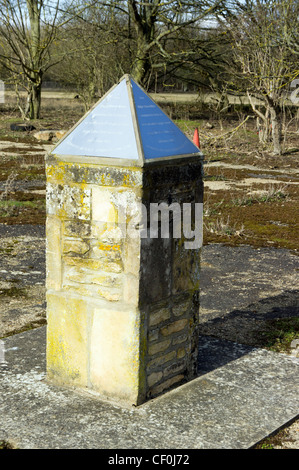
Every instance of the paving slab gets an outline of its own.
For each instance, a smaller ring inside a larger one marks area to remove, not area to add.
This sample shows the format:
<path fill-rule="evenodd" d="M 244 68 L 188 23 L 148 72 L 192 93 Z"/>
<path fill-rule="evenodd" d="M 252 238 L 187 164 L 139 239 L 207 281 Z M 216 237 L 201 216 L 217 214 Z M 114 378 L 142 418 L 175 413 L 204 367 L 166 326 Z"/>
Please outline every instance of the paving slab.
<path fill-rule="evenodd" d="M 296 417 L 299 409 L 298 381 L 299 359 L 294 357 L 215 338 L 200 336 L 200 345 L 198 377 L 192 381 L 138 407 L 126 408 L 80 391 L 56 386 L 46 381 L 46 326 L 2 339 L 2 363 L 0 367 L 0 439 L 12 440 L 19 449 L 248 449 L 264 438 Z"/>

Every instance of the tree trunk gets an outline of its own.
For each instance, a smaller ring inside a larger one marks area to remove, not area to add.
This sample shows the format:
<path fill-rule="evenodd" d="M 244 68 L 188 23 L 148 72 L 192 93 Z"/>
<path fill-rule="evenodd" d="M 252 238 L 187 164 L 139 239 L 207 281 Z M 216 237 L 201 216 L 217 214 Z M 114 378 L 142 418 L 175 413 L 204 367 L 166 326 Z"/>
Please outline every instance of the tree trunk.
<path fill-rule="evenodd" d="M 279 111 L 273 106 L 272 107 L 271 105 L 270 110 L 271 123 L 272 131 L 273 153 L 276 155 L 281 155 L 282 151 L 281 146 L 281 120 L 279 115 L 280 115 Z"/>
<path fill-rule="evenodd" d="M 134 79 L 141 85 L 146 86 L 146 81 L 149 75 L 151 69 L 150 58 L 150 51 L 155 29 L 156 15 L 153 11 L 153 4 L 148 4 L 139 10 L 137 2 L 134 0 L 129 0 L 129 12 L 134 24 L 137 36 L 136 52 L 134 61 L 131 69 L 131 73 Z"/>
<path fill-rule="evenodd" d="M 42 72 L 40 65 L 41 51 L 42 53 L 41 42 L 41 29 L 40 6 L 38 0 L 26 0 L 27 7 L 30 21 L 30 41 L 31 71 L 28 77 L 30 82 L 30 88 L 28 106 L 28 119 L 39 119 L 40 115 L 41 98 Z"/>
<path fill-rule="evenodd" d="M 137 39 L 137 49 L 136 53 L 132 67 L 131 73 L 133 78 L 141 85 L 145 86 L 146 80 L 148 77 L 151 68 L 148 48 L 148 44 L 149 40 L 146 35 L 144 31 L 139 29 Z"/>
<path fill-rule="evenodd" d="M 262 120 L 260 116 L 257 117 L 257 125 L 259 140 L 260 143 L 265 144 L 269 143 L 271 139 L 269 111 L 269 108 L 267 108 L 264 114 Z"/>
<path fill-rule="evenodd" d="M 248 91 L 247 90 L 247 95 L 252 109 L 256 115 L 257 117 L 257 128 L 258 132 L 259 140 L 260 143 L 265 144 L 269 142 L 270 140 L 270 119 L 269 121 L 270 107 L 268 103 L 269 102 L 265 102 L 265 112 L 263 113 L 261 109 L 257 108 L 254 102 L 254 98 L 252 97 Z"/>
<path fill-rule="evenodd" d="M 135 59 L 135 61 L 133 65 L 132 72 L 131 71 L 132 76 L 136 82 L 143 86 L 145 86 L 148 75 L 150 68 L 149 61 L 145 54 L 141 53 L 140 51 Z"/>
<path fill-rule="evenodd" d="M 42 80 L 39 80 L 38 83 L 31 82 L 31 88 L 28 94 L 27 100 L 27 104 L 25 112 L 27 117 L 31 120 L 32 119 L 39 119 L 40 117 L 41 99 L 41 88 Z"/>

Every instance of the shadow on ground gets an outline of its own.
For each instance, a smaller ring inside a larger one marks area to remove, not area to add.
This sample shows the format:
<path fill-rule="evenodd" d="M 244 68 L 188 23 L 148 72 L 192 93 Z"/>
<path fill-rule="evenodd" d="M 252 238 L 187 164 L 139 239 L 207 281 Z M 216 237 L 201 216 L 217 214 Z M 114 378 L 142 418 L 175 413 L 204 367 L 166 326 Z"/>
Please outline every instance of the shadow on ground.
<path fill-rule="evenodd" d="M 269 342 L 268 332 L 274 327 L 277 320 L 299 319 L 299 314 L 298 289 L 289 290 L 277 295 L 268 297 L 259 301 L 253 303 L 244 308 L 234 310 L 224 315 L 215 317 L 205 321 L 200 327 L 200 334 L 202 334 L 231 341 L 238 341 L 239 343 L 246 344 L 256 347 L 266 347 Z"/>

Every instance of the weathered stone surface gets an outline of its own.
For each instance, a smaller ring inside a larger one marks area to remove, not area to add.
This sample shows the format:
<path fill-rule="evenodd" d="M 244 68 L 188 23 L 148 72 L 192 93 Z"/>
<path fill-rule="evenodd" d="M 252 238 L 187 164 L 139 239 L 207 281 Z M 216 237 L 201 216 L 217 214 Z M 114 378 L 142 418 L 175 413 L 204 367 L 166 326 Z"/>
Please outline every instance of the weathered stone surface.
<path fill-rule="evenodd" d="M 47 228 L 46 251 L 47 268 L 46 273 L 46 283 L 47 289 L 60 289 L 62 280 L 62 259 L 60 249 L 60 243 L 62 235 L 61 232 L 61 222 L 57 217 L 47 216 Z"/>
<path fill-rule="evenodd" d="M 93 186 L 92 191 L 92 221 L 104 222 L 106 224 L 117 224 L 118 220 L 118 216 L 116 206 L 111 202 L 112 194 L 108 189 L 104 189 L 100 187 Z"/>
<path fill-rule="evenodd" d="M 87 351 L 87 317 L 88 307 L 82 299 L 66 297 L 60 294 L 56 294 L 47 292 L 47 317 L 48 321 L 47 338 L 47 366 L 49 379 L 59 383 L 65 383 L 82 387 L 87 386 L 87 376 L 88 372 L 87 365 L 88 356 Z"/>
<path fill-rule="evenodd" d="M 89 244 L 82 240 L 76 239 L 66 239 L 65 237 L 63 244 L 63 253 L 68 254 L 73 253 L 82 255 L 88 252 L 90 248 Z"/>
<path fill-rule="evenodd" d="M 140 239 L 134 240 L 128 238 L 124 244 L 123 243 L 122 259 L 124 267 L 124 271 L 127 273 L 132 273 L 139 276 L 140 270 L 140 254 L 141 246 Z"/>
<path fill-rule="evenodd" d="M 201 161 L 189 163 L 183 162 L 175 166 L 171 160 L 168 164 L 148 166 L 144 169 L 143 178 L 143 187 L 152 190 L 166 186 L 170 187 L 172 192 L 172 188 L 177 186 L 187 184 L 189 187 L 192 182 L 196 182 L 198 186 L 202 184 L 202 165 Z"/>
<path fill-rule="evenodd" d="M 138 297 L 139 291 L 139 277 L 135 275 L 129 273 L 124 276 L 123 283 L 123 298 L 126 304 L 127 303 L 133 305 L 137 307 L 138 306 L 139 296 Z"/>
<path fill-rule="evenodd" d="M 186 249 L 184 246 L 184 239 L 175 240 L 174 244 L 173 257 L 173 263 L 172 267 L 173 271 L 173 276 L 172 293 L 176 294 L 188 291 L 195 291 L 199 289 L 200 271 L 200 249 Z"/>
<path fill-rule="evenodd" d="M 49 287 L 58 290 L 63 306 L 71 299 L 69 307 L 62 307 L 62 319 L 66 315 L 65 311 L 73 305 L 78 315 L 80 302 L 85 302 L 85 325 L 77 317 L 68 332 L 75 337 L 74 344 L 66 338 L 62 338 L 71 352 L 78 342 L 76 338 L 81 335 L 85 350 L 78 343 L 78 348 L 84 356 L 79 364 L 78 383 L 91 389 L 100 394 L 136 405 L 151 397 L 163 392 L 173 386 L 194 377 L 197 349 L 198 303 L 200 250 L 185 249 L 183 239 L 173 238 L 173 214 L 170 212 L 170 237 L 161 238 L 159 212 L 157 216 L 157 233 L 153 234 L 149 212 L 150 203 L 173 203 L 200 202 L 202 198 L 201 185 L 198 181 L 202 163 L 184 165 L 180 163 L 140 168 L 107 167 L 92 161 L 80 161 L 74 157 L 65 162 L 54 156 L 47 158 L 47 211 L 49 223 L 49 232 L 53 239 L 49 246 Z M 55 370 L 63 383 L 63 373 L 68 374 L 70 369 L 60 364 Z M 53 323 L 58 312 L 53 311 L 48 318 Z M 51 325 L 53 333 L 59 335 L 56 326 Z M 84 362 L 87 372 L 82 371 Z M 60 277 L 55 275 L 59 269 Z M 57 311 L 60 305 L 56 302 Z"/>
<path fill-rule="evenodd" d="M 122 299 L 122 293 L 121 289 L 112 287 L 108 288 L 94 284 L 90 284 L 74 283 L 66 281 L 63 285 L 63 288 L 66 295 L 72 294 L 77 295 L 81 298 L 85 297 L 90 298 L 96 300 L 101 303 L 110 304 L 118 302 Z"/>
<path fill-rule="evenodd" d="M 82 221 L 74 220 L 65 220 L 64 223 L 64 234 L 65 236 L 82 238 L 83 237 L 89 237 L 91 233 L 91 225 Z"/>
<path fill-rule="evenodd" d="M 183 315 L 189 311 L 192 307 L 192 299 L 188 298 L 188 299 L 177 305 L 174 305 L 172 308 L 173 315 L 176 317 Z"/>
<path fill-rule="evenodd" d="M 161 372 L 156 372 L 149 375 L 148 378 L 148 386 L 151 387 L 156 383 L 160 381 L 161 380 L 163 376 L 163 372 L 159 371 Z"/>
<path fill-rule="evenodd" d="M 164 340 L 166 341 L 161 341 L 157 343 L 149 345 L 149 355 L 152 356 L 156 354 L 164 351 L 170 346 L 171 342 L 170 340 Z"/>
<path fill-rule="evenodd" d="M 46 158 L 47 168 L 47 177 L 49 182 L 57 182 L 66 181 L 71 184 L 73 183 L 94 185 L 98 187 L 103 187 L 107 186 L 112 187 L 133 188 L 137 190 L 142 187 L 142 168 L 109 167 L 98 165 L 93 166 L 87 163 L 81 163 L 61 162 L 56 156 L 51 155 Z"/>
<path fill-rule="evenodd" d="M 176 361 L 168 366 L 164 368 L 163 373 L 164 377 L 166 377 L 170 375 L 176 374 L 183 371 L 184 370 L 186 366 L 186 363 L 183 359 Z"/>
<path fill-rule="evenodd" d="M 122 295 L 121 289 L 114 289 L 110 287 L 102 287 L 97 289 L 96 288 L 96 293 L 101 297 L 110 302 L 117 302 L 121 299 Z M 90 292 L 90 295 L 92 295 L 92 292 Z"/>
<path fill-rule="evenodd" d="M 122 258 L 121 255 L 121 247 L 119 244 L 115 244 L 109 245 L 111 244 L 102 243 L 96 240 L 91 240 L 90 243 L 92 249 L 91 250 L 91 255 L 90 253 L 91 258 L 100 259 L 104 259 L 109 263 L 120 262 Z"/>
<path fill-rule="evenodd" d="M 161 329 L 161 333 L 163 336 L 167 336 L 172 335 L 172 334 L 182 330 L 183 329 L 184 329 L 188 322 L 188 320 L 186 319 L 182 319 L 171 323 L 162 328 Z"/>
<path fill-rule="evenodd" d="M 106 224 L 107 229 L 105 229 L 99 233 L 97 238 L 103 243 L 109 245 L 120 245 L 120 244 L 123 240 L 123 233 L 119 226 L 117 227 L 113 225 L 109 227 L 109 224 Z M 93 224 L 93 236 L 97 237 L 97 226 Z"/>
<path fill-rule="evenodd" d="M 64 256 L 63 260 L 65 265 L 77 267 L 79 271 L 83 270 L 90 271 L 107 271 L 113 273 L 118 273 L 122 272 L 122 268 L 121 263 L 113 262 L 110 261 L 105 258 L 97 259 L 72 257 Z"/>
<path fill-rule="evenodd" d="M 170 352 L 164 355 L 158 357 L 148 362 L 148 369 L 151 370 L 151 369 L 159 367 L 175 359 L 176 357 L 176 351 L 170 351 Z"/>
<path fill-rule="evenodd" d="M 152 304 L 160 300 L 166 299 L 171 297 L 172 285 L 173 280 L 171 275 L 172 255 L 172 239 L 154 238 L 145 238 L 141 239 L 140 258 L 140 266 L 141 270 L 140 275 L 140 299 L 141 305 L 147 305 Z"/>
<path fill-rule="evenodd" d="M 173 337 L 172 343 L 173 341 L 173 345 L 181 344 L 182 343 L 186 341 L 187 341 L 188 337 L 189 336 L 185 333 L 180 335 L 179 335 L 174 338 Z"/>
<path fill-rule="evenodd" d="M 184 376 L 183 374 L 179 374 L 174 377 L 171 378 L 162 383 L 151 388 L 150 392 L 153 397 L 158 395 L 162 393 L 163 391 L 167 390 L 175 384 L 182 383 L 183 379 L 184 381 Z"/>
<path fill-rule="evenodd" d="M 47 185 L 46 200 L 47 214 L 52 215 L 56 215 L 62 219 L 79 219 L 86 220 L 90 219 L 90 214 L 91 190 L 84 187 L 75 186 L 71 187 L 66 185 L 48 183 Z"/>
<path fill-rule="evenodd" d="M 184 357 L 185 357 L 186 353 L 186 351 L 184 347 L 182 347 L 178 349 L 177 352 L 177 358 L 180 359 Z"/>
<path fill-rule="evenodd" d="M 108 287 L 121 287 L 122 283 L 122 280 L 119 274 L 113 273 L 103 273 L 100 271 L 96 271 L 76 266 L 70 267 L 66 265 L 64 271 L 64 284 L 70 283 L 76 283 L 90 285 L 98 285 Z"/>
<path fill-rule="evenodd" d="M 159 329 L 157 328 L 153 330 L 151 330 L 149 331 L 148 338 L 149 341 L 154 341 L 158 340 L 159 336 Z"/>
<path fill-rule="evenodd" d="M 104 310 L 95 308 L 91 325 L 90 344 L 90 379 L 92 388 L 111 398 L 122 399 L 130 403 L 137 403 L 139 399 L 140 387 L 139 367 L 142 359 L 139 347 L 140 335 L 140 331 L 138 321 L 136 321 L 136 311 L 110 310 Z"/>
<path fill-rule="evenodd" d="M 151 326 L 155 326 L 167 320 L 169 320 L 171 315 L 170 308 L 163 308 L 155 312 L 151 312 L 149 318 L 149 325 Z"/>

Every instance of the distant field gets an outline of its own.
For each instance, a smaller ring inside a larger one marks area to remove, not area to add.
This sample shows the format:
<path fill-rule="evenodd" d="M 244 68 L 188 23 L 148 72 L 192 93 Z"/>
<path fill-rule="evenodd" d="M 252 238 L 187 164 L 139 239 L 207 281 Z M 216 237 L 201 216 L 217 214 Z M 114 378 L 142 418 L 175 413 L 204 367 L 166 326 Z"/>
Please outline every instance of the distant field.
<path fill-rule="evenodd" d="M 197 102 L 206 103 L 210 103 L 217 100 L 217 93 L 203 93 L 199 94 L 193 93 L 150 93 L 150 95 L 156 102 L 161 103 L 173 102 L 174 103 L 193 103 Z M 53 100 L 73 100 L 76 95 L 76 91 L 54 90 L 46 89 L 42 91 L 42 99 Z M 239 97 L 230 95 L 228 96 L 230 104 L 241 104 L 245 105 L 249 104 L 247 96 Z M 14 91 L 7 90 L 5 93 L 5 100 L 13 100 L 16 96 Z M 20 94 L 21 98 L 26 96 L 26 94 L 21 92 Z M 255 104 L 258 104 L 258 100 L 255 99 Z"/>
<path fill-rule="evenodd" d="M 169 102 L 178 103 L 182 103 L 186 102 L 190 103 L 199 102 L 209 103 L 218 98 L 216 93 L 195 94 L 197 93 L 149 93 L 152 98 L 157 102 L 164 103 Z M 76 96 L 76 92 L 57 91 L 49 90 L 44 90 L 42 93 L 42 97 L 48 99 L 72 99 Z M 229 102 L 232 104 L 249 104 L 248 98 L 246 96 L 242 97 L 237 97 L 229 94 Z M 259 100 L 255 100 L 256 105 Z"/>

